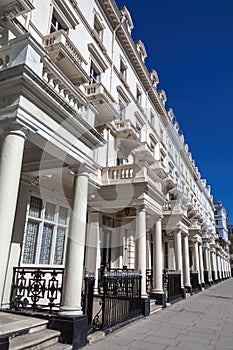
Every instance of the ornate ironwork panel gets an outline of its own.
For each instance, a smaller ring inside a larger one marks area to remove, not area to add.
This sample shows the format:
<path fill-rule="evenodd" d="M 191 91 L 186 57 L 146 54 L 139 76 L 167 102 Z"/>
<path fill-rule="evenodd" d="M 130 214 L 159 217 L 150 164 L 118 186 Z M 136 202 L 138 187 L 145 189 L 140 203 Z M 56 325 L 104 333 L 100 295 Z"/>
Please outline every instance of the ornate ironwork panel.
<path fill-rule="evenodd" d="M 12 283 L 10 305 L 11 309 L 18 310 L 26 308 L 30 308 L 34 311 L 40 309 L 47 310 L 51 313 L 54 309 L 59 307 L 61 302 L 64 269 L 38 268 L 25 268 L 15 267 L 13 271 L 13 279 Z"/>

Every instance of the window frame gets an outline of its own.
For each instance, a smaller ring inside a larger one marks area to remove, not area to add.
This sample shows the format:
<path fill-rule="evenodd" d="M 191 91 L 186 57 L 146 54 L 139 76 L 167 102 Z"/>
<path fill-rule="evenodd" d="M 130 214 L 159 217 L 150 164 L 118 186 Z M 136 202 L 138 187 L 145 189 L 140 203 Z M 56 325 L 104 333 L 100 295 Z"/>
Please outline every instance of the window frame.
<path fill-rule="evenodd" d="M 103 41 L 104 29 L 105 28 L 102 22 L 99 17 L 96 13 L 94 13 L 93 26 L 93 28 L 96 34 L 101 41 Z"/>
<path fill-rule="evenodd" d="M 90 66 L 89 81 L 89 85 L 98 84 L 100 81 L 101 74 L 97 67 L 95 65 L 93 61 L 92 60 Z M 96 74 L 93 74 L 94 73 Z"/>
<path fill-rule="evenodd" d="M 25 222 L 23 244 L 20 262 L 20 266 L 40 267 L 47 268 L 45 267 L 61 268 L 65 268 L 65 261 L 69 229 L 70 217 L 70 212 L 69 208 L 66 203 L 65 203 L 60 200 L 52 200 L 49 198 L 42 199 L 38 194 L 31 193 L 27 206 L 26 220 Z M 33 263 L 24 262 L 24 254 L 25 246 L 27 235 L 27 228 L 29 222 L 38 223 L 38 228 L 37 237 L 35 243 L 35 254 Z M 53 227 L 52 233 L 50 253 L 49 259 L 49 263 L 47 264 L 40 263 L 42 243 L 44 228 L 47 224 Z M 56 246 L 59 228 L 64 229 L 65 233 L 65 237 L 63 247 L 63 255 L 61 264 L 54 264 L 54 262 L 56 251 Z M 32 196 L 33 197 L 40 200 L 41 204 L 40 217 L 35 217 L 30 215 L 30 208 Z M 50 203 L 55 206 L 54 218 L 53 222 L 45 217 L 46 211 L 46 204 Z M 59 213 L 60 207 L 67 209 L 66 224 L 59 223 Z"/>
<path fill-rule="evenodd" d="M 58 31 L 61 30 L 65 31 L 68 35 L 69 27 L 69 26 L 59 14 L 59 11 L 54 7 L 52 12 L 51 14 L 50 23 L 49 32 L 50 34 Z M 57 19 L 56 20 L 56 24 L 58 24 L 54 26 L 53 23 L 53 18 Z M 53 28 L 55 30 L 52 30 L 52 26 Z"/>

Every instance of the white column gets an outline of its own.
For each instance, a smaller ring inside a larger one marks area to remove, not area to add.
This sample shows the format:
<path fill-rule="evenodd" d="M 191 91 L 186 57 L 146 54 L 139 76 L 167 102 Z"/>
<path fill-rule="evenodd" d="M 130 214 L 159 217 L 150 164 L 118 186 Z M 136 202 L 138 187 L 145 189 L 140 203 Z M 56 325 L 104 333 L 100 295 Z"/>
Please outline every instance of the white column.
<path fill-rule="evenodd" d="M 189 249 L 188 234 L 185 234 L 184 239 L 183 237 L 184 251 L 184 270 L 183 272 L 184 286 L 189 288 L 191 287 L 190 274 L 190 264 L 189 253 Z"/>
<path fill-rule="evenodd" d="M 212 270 L 214 273 L 214 280 L 215 282 L 218 278 L 217 269 L 217 260 L 216 255 L 215 248 L 212 248 L 211 253 L 211 260 Z"/>
<path fill-rule="evenodd" d="M 64 284 L 63 289 L 63 294 L 62 305 L 59 313 L 63 315 L 71 315 L 75 316 L 82 315 L 81 304 L 81 294 L 83 278 L 83 269 L 85 245 L 86 225 L 87 202 L 88 188 L 88 172 L 85 166 L 81 166 L 75 175 L 74 180 L 73 205 L 72 218 L 69 233 L 67 249 Z"/>
<path fill-rule="evenodd" d="M 198 243 L 198 241 L 195 241 L 194 244 L 194 268 L 196 272 L 197 270 L 198 274 L 198 281 L 199 285 L 201 283 L 200 274 L 199 259 Z"/>
<path fill-rule="evenodd" d="M 199 258 L 200 274 L 200 281 L 203 286 L 205 282 L 204 279 L 204 274 L 203 259 L 202 244 L 199 244 Z"/>
<path fill-rule="evenodd" d="M 218 262 L 216 249 L 215 248 L 214 255 L 214 259 L 215 273 L 215 279 L 218 280 Z"/>
<path fill-rule="evenodd" d="M 207 251 L 208 267 L 208 272 L 209 282 L 213 283 L 211 282 L 213 282 L 212 273 L 211 258 L 210 248 L 208 248 Z"/>
<path fill-rule="evenodd" d="M 137 249 L 137 271 L 141 271 L 142 277 L 142 296 L 147 296 L 146 289 L 146 209 L 144 208 L 139 208 L 141 209 L 137 209 L 136 225 L 136 229 Z"/>
<path fill-rule="evenodd" d="M 112 239 L 112 249 L 111 254 L 112 266 L 110 267 L 117 268 L 122 268 L 123 266 L 123 244 L 124 230 L 120 225 L 119 227 L 115 228 L 113 232 Z M 122 223 L 123 222 L 118 223 L 121 225 Z"/>
<path fill-rule="evenodd" d="M 218 275 L 217 273 L 218 278 L 222 278 L 221 272 L 220 261 L 219 253 L 217 251 L 216 256 L 217 263 L 217 267 Z"/>
<path fill-rule="evenodd" d="M 182 258 L 182 247 L 181 232 L 179 229 L 176 233 L 175 231 L 175 248 L 176 266 L 176 270 L 180 272 L 181 274 L 181 287 L 183 287 L 183 275 Z"/>
<path fill-rule="evenodd" d="M 15 130 L 9 132 L 5 137 L 3 142 L 0 161 L 0 264 L 1 268 L 0 281 L 0 303 L 2 303 L 2 297 L 4 286 L 7 268 L 10 245 L 15 215 L 21 170 L 26 135 L 24 130 Z"/>
<path fill-rule="evenodd" d="M 149 233 L 147 233 L 147 256 L 146 254 L 147 258 L 146 267 L 147 269 L 151 269 L 152 268 L 151 263 L 152 259 L 151 254 L 151 234 Z"/>
<path fill-rule="evenodd" d="M 169 241 L 168 244 L 168 269 L 171 270 L 175 270 L 176 268 L 175 256 L 174 241 Z"/>
<path fill-rule="evenodd" d="M 129 237 L 128 240 L 128 266 L 130 269 L 134 269 L 135 265 L 135 247 L 134 236 L 134 232 L 131 228 L 128 232 Z"/>
<path fill-rule="evenodd" d="M 32 178 L 28 178 L 24 176 L 21 179 L 19 187 L 18 197 L 15 215 L 12 237 L 9 256 L 7 269 L 7 273 L 4 290 L 3 299 L 3 304 L 9 304 L 11 288 L 13 273 L 13 267 L 19 266 L 22 246 L 24 231 L 26 215 L 27 206 L 29 198 L 29 191 L 32 180 Z"/>
<path fill-rule="evenodd" d="M 94 272 L 95 274 L 95 291 L 99 290 L 98 289 L 98 270 L 100 267 L 100 262 L 101 258 L 100 253 L 100 214 L 97 212 L 89 212 L 88 219 L 87 235 L 86 246 L 86 250 L 85 265 L 86 269 L 90 272 Z"/>
<path fill-rule="evenodd" d="M 226 271 L 225 264 L 225 256 L 223 256 L 222 259 L 222 264 L 223 278 L 227 277 L 226 276 L 225 271 Z"/>
<path fill-rule="evenodd" d="M 162 272 L 163 274 L 162 257 L 162 218 L 161 218 L 156 222 L 155 227 L 153 241 L 154 241 L 153 258 L 153 288 L 152 293 L 163 293 L 163 277 Z"/>

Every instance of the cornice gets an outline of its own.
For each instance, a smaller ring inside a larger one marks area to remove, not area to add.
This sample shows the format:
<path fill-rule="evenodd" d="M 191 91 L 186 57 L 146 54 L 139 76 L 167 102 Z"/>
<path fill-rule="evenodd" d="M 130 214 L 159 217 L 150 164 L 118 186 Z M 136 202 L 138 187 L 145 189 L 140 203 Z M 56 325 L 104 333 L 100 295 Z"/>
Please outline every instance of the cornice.
<path fill-rule="evenodd" d="M 159 114 L 164 117 L 168 120 L 167 111 L 160 98 L 156 89 L 151 89 L 151 84 L 152 84 L 150 75 L 148 70 L 144 63 L 141 59 L 136 49 L 135 44 L 130 34 L 127 29 L 125 24 L 121 25 L 116 33 L 116 36 L 122 45 L 128 57 L 133 64 L 139 78 L 144 88 L 151 100 Z M 113 29 L 115 29 L 118 24 L 120 24 L 121 18 L 121 14 L 114 1 L 110 0 L 99 0 L 98 2 L 108 19 Z"/>

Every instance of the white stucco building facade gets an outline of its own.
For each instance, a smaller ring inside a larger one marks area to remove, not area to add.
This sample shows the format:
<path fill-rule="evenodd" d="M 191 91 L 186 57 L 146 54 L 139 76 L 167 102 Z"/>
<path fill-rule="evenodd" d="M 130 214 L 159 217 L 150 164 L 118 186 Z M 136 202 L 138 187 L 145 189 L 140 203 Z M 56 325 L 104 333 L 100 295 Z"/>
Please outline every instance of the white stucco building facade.
<path fill-rule="evenodd" d="M 201 289 L 230 276 L 229 253 L 219 242 L 214 216 L 215 210 L 210 188 L 202 178 L 178 125 L 172 109 L 167 107 L 165 91 L 158 88 L 159 79 L 155 70 L 149 71 L 145 65 L 146 49 L 140 40 L 134 42 L 131 35 L 133 24 L 130 14 L 125 7 L 119 10 L 113 0 L 84 1 L 66 0 L 17 0 L 10 2 L 3 0 L 0 5 L 0 147 L 1 151 L 0 170 L 0 265 L 0 294 L 2 307 L 9 307 L 13 268 L 63 269 L 62 300 L 57 311 L 61 316 L 82 317 L 81 296 L 85 269 L 94 273 L 96 278 L 94 292 L 98 295 L 99 271 L 115 269 L 139 271 L 142 276 L 142 299 L 165 305 L 169 293 L 163 276 L 169 279 L 169 273 L 178 274 L 182 297 L 196 289 Z"/>

